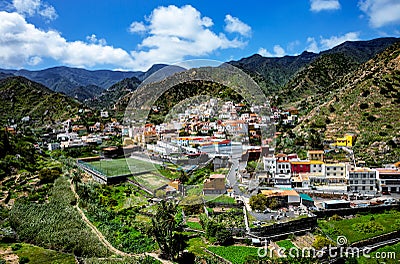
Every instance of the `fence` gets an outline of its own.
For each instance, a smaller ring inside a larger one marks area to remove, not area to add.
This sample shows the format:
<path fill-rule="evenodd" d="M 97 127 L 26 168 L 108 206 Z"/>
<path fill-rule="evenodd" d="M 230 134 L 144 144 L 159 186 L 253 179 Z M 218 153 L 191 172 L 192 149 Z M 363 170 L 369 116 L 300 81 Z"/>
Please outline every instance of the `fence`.
<path fill-rule="evenodd" d="M 254 228 L 250 228 L 250 234 L 257 237 L 270 238 L 270 237 L 283 236 L 292 233 L 315 229 L 314 228 L 317 226 L 317 216 L 309 217 L 291 221 L 282 223 L 278 223 L 267 226 L 260 227 Z"/>
<path fill-rule="evenodd" d="M 363 213 L 378 213 L 383 212 L 387 210 L 400 210 L 400 205 L 378 205 L 376 206 L 361 207 L 355 208 L 350 208 L 334 209 L 330 209 L 318 211 L 314 211 L 313 213 L 318 217 L 316 218 L 321 218 L 330 217 L 336 214 L 337 215 L 341 216 L 352 215 Z"/>

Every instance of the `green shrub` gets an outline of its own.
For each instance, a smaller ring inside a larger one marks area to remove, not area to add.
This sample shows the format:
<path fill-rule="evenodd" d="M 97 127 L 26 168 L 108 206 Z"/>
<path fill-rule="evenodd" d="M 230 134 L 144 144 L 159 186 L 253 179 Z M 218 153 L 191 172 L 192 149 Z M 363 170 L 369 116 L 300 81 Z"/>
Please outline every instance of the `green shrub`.
<path fill-rule="evenodd" d="M 380 223 L 372 222 L 360 222 L 362 223 L 358 223 L 352 224 L 353 229 L 358 232 L 363 233 L 375 233 L 379 231 L 383 231 L 384 229 L 384 228 Z"/>
<path fill-rule="evenodd" d="M 17 251 L 22 248 L 22 245 L 20 244 L 13 244 L 11 247 L 11 248 L 13 251 Z"/>
<path fill-rule="evenodd" d="M 369 115 L 367 118 L 367 119 L 369 122 L 373 122 L 376 121 L 376 117 L 374 116 Z"/>
<path fill-rule="evenodd" d="M 28 257 L 24 256 L 23 256 L 19 258 L 19 264 L 22 264 L 29 263 L 29 261 L 30 261 Z"/>

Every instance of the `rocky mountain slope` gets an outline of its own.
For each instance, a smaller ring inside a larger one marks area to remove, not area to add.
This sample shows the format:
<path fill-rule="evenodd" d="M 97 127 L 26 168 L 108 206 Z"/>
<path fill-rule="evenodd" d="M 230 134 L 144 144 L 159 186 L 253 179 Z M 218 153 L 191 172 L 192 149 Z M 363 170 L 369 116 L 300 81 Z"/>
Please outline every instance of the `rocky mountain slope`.
<path fill-rule="evenodd" d="M 278 58 L 271 58 L 263 57 L 257 54 L 237 61 L 228 62 L 248 73 L 259 83 L 261 88 L 268 94 L 271 94 L 271 100 L 278 91 L 280 96 L 284 95 L 281 90 L 283 87 L 286 91 L 290 91 L 295 83 L 301 81 L 293 79 L 303 79 L 296 74 L 304 74 L 304 70 L 312 64 L 315 60 L 320 59 L 319 66 L 324 66 L 323 61 L 332 57 L 329 55 L 336 55 L 354 66 L 354 64 L 362 64 L 400 39 L 397 38 L 380 38 L 367 41 L 348 41 L 328 50 L 322 52 L 318 54 L 306 51 L 297 56 L 286 56 Z M 351 72 L 355 67 L 346 68 L 344 64 L 336 66 L 343 67 L 341 71 Z M 342 74 L 337 77 L 334 73 L 331 77 L 335 78 L 344 76 Z M 278 104 L 286 101 L 284 97 Z M 330 67 L 329 60 L 325 66 Z M 320 84 L 316 82 L 317 87 Z"/>
<path fill-rule="evenodd" d="M 324 134 L 325 138 L 331 138 L 342 135 L 347 132 L 351 132 L 357 134 L 357 140 L 354 149 L 357 156 L 371 164 L 381 164 L 400 160 L 400 41 L 364 64 L 352 73 L 343 77 L 332 86 L 336 88 L 324 94 L 326 102 L 314 108 L 294 130 L 297 134 L 306 133 L 312 128 Z"/>

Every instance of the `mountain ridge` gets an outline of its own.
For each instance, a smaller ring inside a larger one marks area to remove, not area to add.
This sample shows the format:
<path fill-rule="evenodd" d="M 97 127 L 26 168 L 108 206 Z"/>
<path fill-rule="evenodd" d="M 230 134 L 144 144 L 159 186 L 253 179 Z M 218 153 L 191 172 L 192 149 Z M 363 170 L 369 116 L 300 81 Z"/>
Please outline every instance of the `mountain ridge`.
<path fill-rule="evenodd" d="M 2 114 L 0 117 L 0 122 L 1 126 L 24 122 L 29 125 L 38 126 L 49 124 L 53 124 L 67 118 L 81 106 L 79 102 L 63 94 L 52 91 L 43 85 L 30 80 L 21 76 L 13 76 L 0 80 L 0 111 Z"/>

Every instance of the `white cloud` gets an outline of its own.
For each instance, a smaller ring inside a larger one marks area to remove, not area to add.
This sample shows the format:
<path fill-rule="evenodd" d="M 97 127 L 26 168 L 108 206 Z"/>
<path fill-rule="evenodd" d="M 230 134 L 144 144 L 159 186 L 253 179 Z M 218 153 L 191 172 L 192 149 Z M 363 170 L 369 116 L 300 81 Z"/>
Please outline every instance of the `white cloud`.
<path fill-rule="evenodd" d="M 273 48 L 273 53 L 270 53 L 267 49 L 263 48 L 260 48 L 257 53 L 262 56 L 267 57 L 282 57 L 286 55 L 286 53 L 284 49 L 279 45 L 275 45 Z"/>
<path fill-rule="evenodd" d="M 213 24 L 211 18 L 201 16 L 200 12 L 191 6 L 184 6 L 180 8 L 175 6 L 161 7 L 156 8 L 146 20 L 133 25 L 134 31 L 138 32 L 142 24 L 144 28 L 144 38 L 134 51 L 128 51 L 108 45 L 105 39 L 99 38 L 94 34 L 87 36 L 84 41 L 68 41 L 58 32 L 54 30 L 43 30 L 26 21 L 25 16 L 38 12 L 36 5 L 26 6 L 20 5 L 20 10 L 24 15 L 14 12 L 0 11 L 0 67 L 7 68 L 21 68 L 27 65 L 31 66 L 38 65 L 44 61 L 50 59 L 66 65 L 78 67 L 96 67 L 104 65 L 116 68 L 135 70 L 147 70 L 153 63 L 172 63 L 184 60 L 189 57 L 198 57 L 210 54 L 218 50 L 230 48 L 241 48 L 248 43 L 242 39 L 229 38 L 222 33 L 215 33 L 210 28 Z M 39 4 L 39 0 L 29 0 Z"/>
<path fill-rule="evenodd" d="M 21 68 L 25 65 L 38 65 L 43 59 L 50 58 L 60 62 L 71 66 L 84 67 L 92 67 L 96 65 L 106 65 L 104 64 L 119 65 L 125 68 L 131 68 L 134 66 L 132 57 L 124 50 L 110 46 L 105 46 L 101 44 L 102 40 L 97 40 L 95 35 L 89 36 L 89 42 L 97 41 L 94 43 L 87 43 L 80 41 L 69 42 L 61 36 L 59 32 L 51 30 L 47 31 L 40 30 L 33 25 L 27 22 L 24 17 L 17 13 L 11 13 L 0 11 L 0 50 L 0 67 L 12 68 L 13 67 Z"/>
<path fill-rule="evenodd" d="M 201 15 L 199 11 L 189 5 L 181 7 L 172 5 L 165 7 L 159 7 L 153 10 L 150 16 L 146 19 L 147 25 L 143 24 L 146 29 L 146 36 L 138 46 L 137 50 L 131 52 L 132 57 L 134 57 L 135 66 L 139 69 L 146 69 L 155 63 L 171 63 L 181 61 L 189 56 L 196 57 L 207 55 L 219 49 L 238 48 L 245 46 L 246 42 L 237 38 L 229 39 L 222 33 L 215 33 L 209 28 L 214 25 L 212 19 Z"/>
<path fill-rule="evenodd" d="M 230 16 L 229 14 L 225 16 L 225 24 L 226 22 L 225 31 L 226 31 L 230 33 L 238 33 L 244 36 L 249 36 L 251 33 L 251 27 L 246 24 L 238 19 L 238 18 Z"/>
<path fill-rule="evenodd" d="M 268 57 L 269 53 L 265 48 L 259 48 L 258 52 L 256 52 L 260 55 L 264 57 Z"/>
<path fill-rule="evenodd" d="M 41 2 L 41 0 L 12 0 L 12 4 L 16 11 L 18 13 L 25 16 L 33 16 L 37 14 L 44 17 L 45 18 L 50 20 L 54 20 L 57 16 L 56 9 L 55 11 L 54 7 L 46 3 Z"/>
<path fill-rule="evenodd" d="M 287 46 L 287 50 L 290 52 L 294 52 L 296 49 L 301 43 L 299 40 L 297 40 L 290 42 Z"/>
<path fill-rule="evenodd" d="M 96 35 L 94 34 L 91 35 L 86 37 L 86 40 L 90 42 L 88 43 L 94 44 L 98 44 L 102 46 L 108 45 L 107 44 L 107 43 L 105 39 L 104 38 L 98 39 Z"/>
<path fill-rule="evenodd" d="M 369 22 L 372 27 L 377 28 L 392 24 L 400 24 L 400 1 L 396 0 L 366 0 L 362 1 L 359 1 L 360 10 L 364 12 L 369 18 Z"/>
<path fill-rule="evenodd" d="M 338 0 L 310 0 L 311 4 L 310 10 L 316 12 L 318 12 L 326 10 L 336 10 L 340 9 L 340 4 Z"/>
<path fill-rule="evenodd" d="M 355 41 L 359 40 L 359 33 L 357 32 L 349 32 L 344 35 L 340 36 L 331 36 L 330 38 L 326 38 L 320 37 L 319 42 L 319 43 L 312 37 L 308 37 L 307 40 L 308 46 L 306 49 L 307 51 L 317 53 L 322 50 L 325 50 L 330 49 L 347 41 Z"/>
<path fill-rule="evenodd" d="M 133 33 L 137 33 L 144 32 L 146 31 L 146 27 L 143 22 L 132 22 L 129 28 L 129 32 Z"/>
<path fill-rule="evenodd" d="M 322 48 L 325 49 L 329 49 L 341 44 L 347 41 L 354 41 L 359 40 L 359 33 L 357 32 L 349 32 L 342 36 L 333 36 L 327 39 L 321 38 L 320 43 L 322 44 Z"/>
<path fill-rule="evenodd" d="M 319 52 L 319 50 L 317 42 L 316 42 L 315 38 L 309 37 L 307 38 L 308 48 L 307 46 L 306 51 L 317 53 Z"/>

